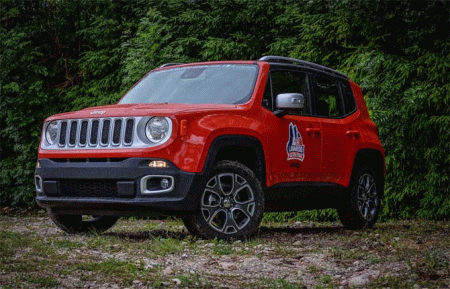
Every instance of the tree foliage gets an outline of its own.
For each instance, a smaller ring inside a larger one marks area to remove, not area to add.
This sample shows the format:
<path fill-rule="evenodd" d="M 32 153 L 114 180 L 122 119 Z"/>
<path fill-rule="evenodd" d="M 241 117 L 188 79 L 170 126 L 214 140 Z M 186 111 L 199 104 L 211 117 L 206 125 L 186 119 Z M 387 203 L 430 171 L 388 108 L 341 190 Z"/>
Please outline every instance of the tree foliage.
<path fill-rule="evenodd" d="M 43 118 L 52 114 L 97 105 L 114 103 L 136 81 L 151 69 L 167 62 L 183 62 L 234 59 L 257 59 L 264 55 L 283 55 L 320 63 L 345 72 L 363 88 L 372 118 L 377 123 L 382 141 L 386 149 L 387 181 L 383 216 L 387 218 L 413 218 L 448 219 L 450 215 L 450 80 L 449 2 L 444 0 L 430 1 L 348 0 L 338 1 L 240 0 L 222 1 L 152 0 L 112 1 L 90 0 L 63 1 L 45 0 L 0 0 L 1 17 L 0 34 L 1 45 L 0 66 L 0 122 L 1 126 L 0 177 L 0 204 L 32 204 L 34 196 L 33 171 Z M 334 214 L 311 214 L 322 219 Z"/>

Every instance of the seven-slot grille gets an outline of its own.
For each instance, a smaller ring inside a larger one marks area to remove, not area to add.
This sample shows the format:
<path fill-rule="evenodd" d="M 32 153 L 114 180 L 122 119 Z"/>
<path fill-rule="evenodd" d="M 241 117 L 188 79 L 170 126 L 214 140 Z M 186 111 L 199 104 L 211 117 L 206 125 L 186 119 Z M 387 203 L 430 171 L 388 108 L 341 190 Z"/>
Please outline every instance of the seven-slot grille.
<path fill-rule="evenodd" d="M 114 146 L 112 147 L 125 146 L 131 146 L 133 143 L 133 138 L 135 123 L 135 118 L 119 118 L 89 119 L 64 120 L 60 122 L 60 131 L 58 139 L 58 146 L 61 148 L 81 148 L 88 147 L 90 148 Z"/>

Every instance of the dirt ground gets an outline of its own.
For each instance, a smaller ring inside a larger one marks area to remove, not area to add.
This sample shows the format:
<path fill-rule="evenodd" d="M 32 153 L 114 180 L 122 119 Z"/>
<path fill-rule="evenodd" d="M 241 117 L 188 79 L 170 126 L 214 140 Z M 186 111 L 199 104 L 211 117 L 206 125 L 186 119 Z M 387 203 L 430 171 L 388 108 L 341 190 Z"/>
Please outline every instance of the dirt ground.
<path fill-rule="evenodd" d="M 450 226 L 449 222 L 411 221 L 402 221 L 379 223 L 372 229 L 357 231 L 346 230 L 338 223 L 293 222 L 280 224 L 263 223 L 258 237 L 252 240 L 231 242 L 199 240 L 187 233 L 181 222 L 175 219 L 163 220 L 122 219 L 110 230 L 102 234 L 70 235 L 59 230 L 43 212 L 9 211 L 2 208 L 0 216 L 0 288 L 204 288 L 413 288 L 450 288 Z"/>

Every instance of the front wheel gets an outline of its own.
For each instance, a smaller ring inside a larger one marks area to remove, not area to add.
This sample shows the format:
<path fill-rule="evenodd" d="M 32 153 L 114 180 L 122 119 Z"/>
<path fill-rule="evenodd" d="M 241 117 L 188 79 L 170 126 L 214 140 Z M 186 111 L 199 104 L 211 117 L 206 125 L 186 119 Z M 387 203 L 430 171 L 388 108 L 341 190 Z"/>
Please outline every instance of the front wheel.
<path fill-rule="evenodd" d="M 261 185 L 259 181 L 251 170 L 238 162 L 226 161 L 220 161 L 213 169 L 207 181 L 202 187 L 202 193 L 199 206 L 195 213 L 183 217 L 183 221 L 188 230 L 195 235 L 205 239 L 213 239 L 215 238 L 227 240 L 232 239 L 244 239 L 256 234 L 263 215 L 264 201 Z"/>
<path fill-rule="evenodd" d="M 105 231 L 114 226 L 117 221 L 120 218 L 116 216 L 90 216 L 84 219 L 82 215 L 65 215 L 50 213 L 50 217 L 55 224 L 62 230 L 68 233 L 73 234 L 93 232 L 101 232 Z"/>
<path fill-rule="evenodd" d="M 358 169 L 351 183 L 350 190 L 350 201 L 347 205 L 347 207 L 338 208 L 338 214 L 341 221 L 344 226 L 349 229 L 372 228 L 376 222 L 381 208 L 381 198 L 384 184 L 379 176 L 369 167 L 362 166 L 362 167 Z"/>

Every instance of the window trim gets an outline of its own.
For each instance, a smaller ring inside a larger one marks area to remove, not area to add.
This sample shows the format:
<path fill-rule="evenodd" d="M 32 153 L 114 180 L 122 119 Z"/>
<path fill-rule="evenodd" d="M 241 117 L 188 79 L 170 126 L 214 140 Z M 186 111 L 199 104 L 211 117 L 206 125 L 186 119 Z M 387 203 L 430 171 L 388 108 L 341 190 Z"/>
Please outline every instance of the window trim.
<path fill-rule="evenodd" d="M 355 99 L 355 109 L 347 114 L 346 111 L 348 108 L 347 100 L 344 96 L 344 91 L 343 87 L 347 81 L 348 84 L 348 79 L 344 80 L 339 78 L 333 77 L 327 74 L 314 73 L 310 73 L 310 84 L 309 82 L 311 92 L 311 96 L 314 103 L 312 104 L 313 108 L 313 116 L 318 118 L 329 119 L 343 119 L 353 114 L 359 110 Z M 316 77 L 323 77 L 334 80 L 334 81 L 338 82 L 339 94 L 341 99 L 341 103 L 343 106 L 343 110 L 344 114 L 340 116 L 335 117 L 331 116 L 322 116 L 317 114 L 317 93 L 315 85 L 313 83 L 313 79 Z M 354 100 L 354 95 L 353 98 Z"/>
<path fill-rule="evenodd" d="M 287 110 L 286 113 L 288 115 L 308 117 L 314 117 L 313 111 L 312 98 L 310 79 L 310 74 L 306 71 L 299 69 L 293 69 L 290 67 L 285 67 L 279 66 L 274 69 L 271 68 L 268 74 L 266 86 L 263 97 L 264 101 L 264 96 L 266 92 L 267 85 L 270 85 L 271 105 L 272 109 L 269 111 L 273 112 L 277 110 L 276 106 L 276 102 L 273 89 L 272 72 L 275 71 L 287 71 L 304 74 L 306 78 L 305 82 L 308 87 L 308 95 L 304 95 L 305 98 L 310 105 L 307 114 L 299 114 L 293 113 L 292 114 L 293 110 Z M 264 105 L 261 106 L 267 109 Z"/>
<path fill-rule="evenodd" d="M 296 67 L 292 65 L 271 65 L 267 78 L 266 86 L 264 91 L 263 100 L 267 89 L 270 88 L 271 102 L 271 107 L 267 108 L 261 104 L 262 107 L 272 112 L 276 111 L 276 103 L 273 89 L 272 72 L 275 71 L 289 71 L 303 73 L 306 75 L 306 82 L 308 86 L 309 94 L 304 97 L 309 99 L 310 106 L 308 114 L 294 114 L 290 111 L 285 112 L 288 115 L 329 119 L 343 119 L 357 112 L 358 110 L 358 105 L 352 91 L 348 80 L 340 77 L 335 77 L 327 73 L 322 73 L 309 69 L 304 69 Z M 337 82 L 339 89 L 339 93 L 341 100 L 343 115 L 335 117 L 331 116 L 322 116 L 317 114 L 317 98 L 316 89 L 313 83 L 314 77 L 324 77 Z M 350 92 L 353 98 L 355 108 L 351 111 L 347 112 L 349 108 L 348 99 L 344 95 L 347 90 Z"/>
<path fill-rule="evenodd" d="M 345 95 L 346 91 L 347 93 L 349 92 L 351 93 L 354 104 L 354 110 L 350 111 L 346 114 L 344 115 L 348 116 L 354 113 L 358 110 L 358 106 L 352 90 L 350 85 L 348 82 L 340 81 L 340 87 L 341 93 L 344 98 L 345 108 L 347 111 L 349 108 L 348 97 L 344 97 Z"/>

